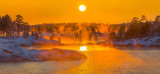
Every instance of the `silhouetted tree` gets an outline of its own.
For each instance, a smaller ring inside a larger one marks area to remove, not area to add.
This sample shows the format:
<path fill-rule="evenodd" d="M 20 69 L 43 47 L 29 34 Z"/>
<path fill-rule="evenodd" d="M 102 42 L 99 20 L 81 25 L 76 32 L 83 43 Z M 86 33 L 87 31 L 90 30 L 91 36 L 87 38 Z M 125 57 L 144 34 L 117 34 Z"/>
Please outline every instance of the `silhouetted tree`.
<path fill-rule="evenodd" d="M 116 38 L 116 40 L 121 41 L 119 40 L 124 40 L 125 31 L 126 25 L 127 24 L 120 24 L 120 28 Z"/>
<path fill-rule="evenodd" d="M 116 35 L 114 31 L 112 32 L 111 32 L 109 36 L 109 40 L 113 41 L 114 39 L 115 41 Z"/>
<path fill-rule="evenodd" d="M 140 29 L 139 22 L 139 18 L 135 17 L 134 17 L 130 23 L 130 24 L 127 31 L 125 35 L 125 38 L 129 39 L 133 38 L 137 38 L 140 37 Z"/>
<path fill-rule="evenodd" d="M 20 36 L 20 33 L 23 29 L 24 22 L 23 21 L 23 17 L 20 15 L 16 15 L 16 21 L 15 19 L 16 25 L 16 27 L 17 35 Z"/>

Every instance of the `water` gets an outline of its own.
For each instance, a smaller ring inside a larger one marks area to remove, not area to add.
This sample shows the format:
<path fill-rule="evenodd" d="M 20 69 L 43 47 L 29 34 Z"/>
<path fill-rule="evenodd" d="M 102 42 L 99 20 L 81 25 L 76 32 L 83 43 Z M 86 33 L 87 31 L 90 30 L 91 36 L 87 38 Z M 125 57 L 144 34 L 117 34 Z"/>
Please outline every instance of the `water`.
<path fill-rule="evenodd" d="M 84 62 L 84 60 L 79 60 L 81 61 L 64 61 L 66 62 L 62 61 L 53 61 L 37 62 L 18 62 L 4 63 L 0 63 L 0 67 L 1 71 L 0 69 L 0 74 L 21 74 L 23 73 L 28 74 L 32 73 L 33 74 L 48 74 L 57 72 L 73 68 L 77 66 L 78 66 Z"/>
<path fill-rule="evenodd" d="M 15 62 L 9 63 L 0 63 L 0 74 L 20 74 L 24 73 L 26 74 L 30 73 L 35 74 L 65 74 L 63 73 L 72 74 L 110 74 L 117 73 L 119 74 L 124 73 L 128 74 L 133 73 L 146 73 L 159 74 L 160 72 L 160 50 L 139 50 L 141 49 L 135 50 L 128 50 L 131 48 L 124 48 L 127 50 L 118 50 L 121 49 L 125 49 L 123 48 L 104 47 L 100 46 L 94 45 L 66 45 L 64 46 L 53 46 L 55 47 L 54 48 L 58 48 L 69 49 L 79 51 L 85 54 L 88 58 L 83 60 L 77 61 L 55 61 L 37 62 L 25 62 L 13 63 Z M 27 48 L 34 49 L 49 49 L 53 48 L 52 46 L 47 46 L 45 47 L 39 46 L 37 47 L 29 47 Z M 87 46 L 87 51 L 80 51 L 80 47 L 82 47 L 83 46 Z M 145 48 L 140 48 L 143 49 Z"/>

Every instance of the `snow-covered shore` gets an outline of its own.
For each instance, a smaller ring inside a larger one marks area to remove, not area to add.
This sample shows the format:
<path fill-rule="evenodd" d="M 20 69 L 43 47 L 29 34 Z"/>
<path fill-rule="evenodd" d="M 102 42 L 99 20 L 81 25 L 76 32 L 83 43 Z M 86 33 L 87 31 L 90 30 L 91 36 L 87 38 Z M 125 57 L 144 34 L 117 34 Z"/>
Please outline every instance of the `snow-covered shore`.
<path fill-rule="evenodd" d="M 142 38 L 138 38 L 132 39 L 121 41 L 109 41 L 107 40 L 103 42 L 99 42 L 98 45 L 104 45 L 108 46 L 106 45 L 111 46 L 128 46 L 141 47 L 160 47 L 160 37 L 158 36 L 149 38 L 148 37 Z"/>
<path fill-rule="evenodd" d="M 53 48 L 55 49 L 45 50 L 31 50 L 21 47 L 21 45 L 31 45 L 35 43 L 35 44 L 39 43 L 37 44 L 61 44 L 57 41 L 52 40 L 52 41 L 44 39 L 43 38 L 35 40 L 36 39 L 29 38 L 25 39 L 21 38 L 18 39 L 0 39 L 0 62 L 15 62 L 20 61 L 18 62 L 29 61 L 44 61 L 53 60 L 57 61 L 74 60 L 78 60 L 86 58 L 87 57 L 83 54 L 77 51 L 69 50 L 59 49 Z"/>
<path fill-rule="evenodd" d="M 15 43 L 21 45 L 50 45 L 48 44 L 53 45 L 60 45 L 61 43 L 55 40 L 48 40 L 44 38 L 40 37 L 37 39 L 36 39 L 33 37 L 29 36 L 29 37 L 25 39 L 21 37 L 20 38 L 10 39 L 0 38 L 0 43 L 4 44 L 11 43 Z"/>

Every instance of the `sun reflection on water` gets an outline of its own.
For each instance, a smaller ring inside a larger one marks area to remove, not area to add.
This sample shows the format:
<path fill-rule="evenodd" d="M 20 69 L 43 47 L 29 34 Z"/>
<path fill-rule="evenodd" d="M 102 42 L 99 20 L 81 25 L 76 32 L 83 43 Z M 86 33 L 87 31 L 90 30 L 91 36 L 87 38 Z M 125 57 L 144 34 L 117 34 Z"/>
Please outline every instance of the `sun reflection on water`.
<path fill-rule="evenodd" d="M 81 48 L 80 46 L 80 51 L 87 51 L 87 46 L 82 46 Z"/>

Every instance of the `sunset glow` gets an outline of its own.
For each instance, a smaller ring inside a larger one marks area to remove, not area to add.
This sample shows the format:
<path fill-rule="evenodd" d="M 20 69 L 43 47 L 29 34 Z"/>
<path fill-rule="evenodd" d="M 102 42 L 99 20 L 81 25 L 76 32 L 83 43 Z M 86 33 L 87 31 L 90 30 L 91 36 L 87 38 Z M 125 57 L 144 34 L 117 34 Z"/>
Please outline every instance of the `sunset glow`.
<path fill-rule="evenodd" d="M 84 5 L 80 5 L 79 8 L 79 10 L 83 12 L 84 11 L 86 10 L 86 6 Z"/>
<path fill-rule="evenodd" d="M 84 0 L 62 0 L 64 1 L 58 0 L 14 0 L 1 0 L 0 3 L 0 13 L 1 15 L 0 16 L 7 14 L 11 15 L 12 18 L 16 18 L 14 16 L 18 14 L 23 15 L 25 21 L 28 21 L 30 25 L 45 23 L 62 23 L 67 22 L 65 23 L 72 22 L 76 22 L 80 23 L 82 22 L 93 23 L 93 22 L 114 24 L 117 23 L 129 22 L 133 17 L 141 17 L 139 16 L 144 15 L 148 16 L 148 19 L 150 19 L 154 20 L 154 17 L 158 15 L 159 15 L 160 11 L 159 6 L 160 8 L 159 1 L 160 0 L 151 0 L 153 1 L 147 0 L 140 0 L 142 1 L 136 0 L 121 0 L 123 1 L 115 0 L 86 0 L 88 1 Z M 84 4 L 85 5 L 87 9 L 86 9 L 85 13 L 82 14 L 79 10 L 79 6 L 82 4 Z"/>
<path fill-rule="evenodd" d="M 132 73 L 137 74 L 141 73 L 148 74 L 153 74 L 160 73 L 160 33 L 160 0 L 0 0 L 0 74 L 12 73 L 15 74 L 31 73 L 36 74 L 64 74 L 68 73 L 73 74 L 118 74 L 128 74 Z"/>
<path fill-rule="evenodd" d="M 64 74 L 68 73 L 73 74 L 124 74 L 122 73 L 128 74 L 132 73 L 137 74 L 141 73 L 148 74 L 153 74 L 160 73 L 160 33 L 160 0 L 0 0 L 0 74 L 12 73 L 15 74 L 31 73 L 36 74 Z"/>

